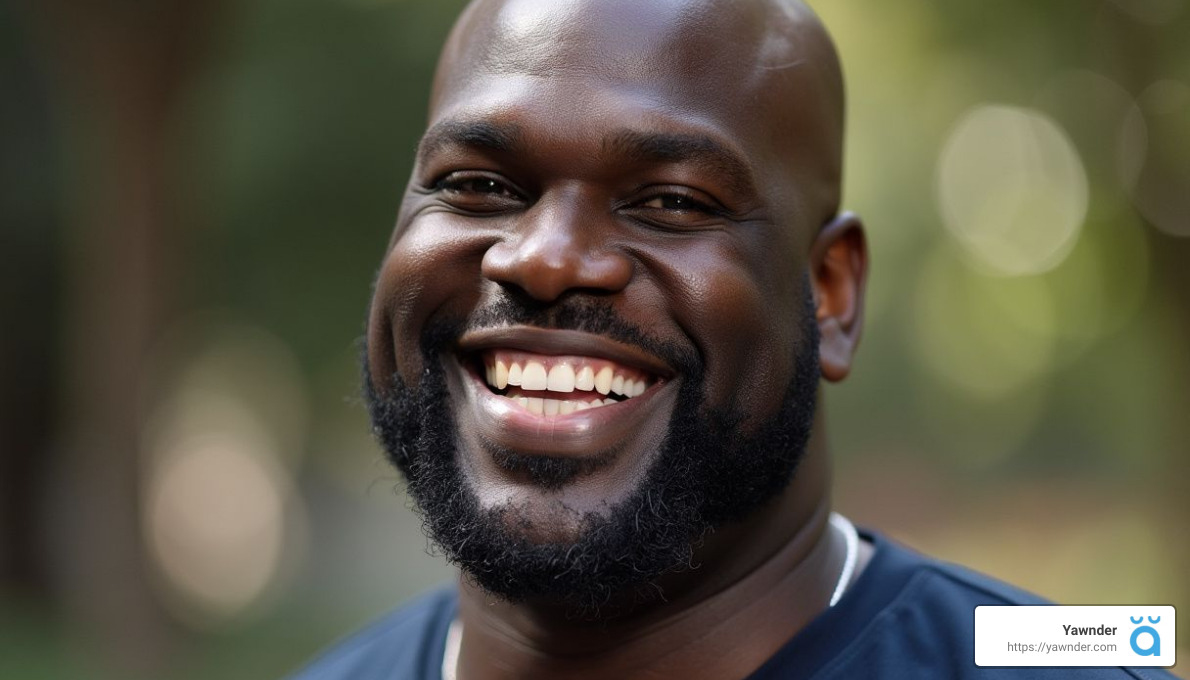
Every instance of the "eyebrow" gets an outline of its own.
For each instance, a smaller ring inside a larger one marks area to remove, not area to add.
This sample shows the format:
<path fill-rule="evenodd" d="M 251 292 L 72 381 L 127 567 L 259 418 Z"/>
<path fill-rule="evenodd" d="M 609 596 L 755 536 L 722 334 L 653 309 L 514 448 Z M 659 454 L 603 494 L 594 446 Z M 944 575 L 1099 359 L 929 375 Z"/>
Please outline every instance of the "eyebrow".
<path fill-rule="evenodd" d="M 498 152 L 510 152 L 521 146 L 521 134 L 518 128 L 510 125 L 500 125 L 482 121 L 468 121 L 446 120 L 433 125 L 423 136 L 419 144 L 417 154 L 419 163 L 423 162 L 429 157 L 447 147 L 454 146 L 462 146 Z"/>
<path fill-rule="evenodd" d="M 691 163 L 726 181 L 730 190 L 739 194 L 750 194 L 756 190 L 750 168 L 741 156 L 722 143 L 706 135 L 696 134 L 649 132 L 624 128 L 609 135 L 603 142 L 603 153 L 627 158 L 637 162 L 660 164 Z M 426 132 L 419 144 L 417 154 L 419 163 L 424 163 L 429 157 L 447 147 L 460 146 L 500 153 L 514 152 L 525 147 L 522 131 L 517 126 L 480 121 L 446 120 L 435 124 Z"/>
<path fill-rule="evenodd" d="M 692 163 L 725 180 L 732 191 L 742 194 L 748 194 L 754 191 L 753 177 L 748 165 L 739 154 L 709 136 L 697 134 L 643 132 L 635 130 L 622 130 L 610 136 L 604 143 L 604 151 L 624 156 L 636 161 L 651 163 Z"/>

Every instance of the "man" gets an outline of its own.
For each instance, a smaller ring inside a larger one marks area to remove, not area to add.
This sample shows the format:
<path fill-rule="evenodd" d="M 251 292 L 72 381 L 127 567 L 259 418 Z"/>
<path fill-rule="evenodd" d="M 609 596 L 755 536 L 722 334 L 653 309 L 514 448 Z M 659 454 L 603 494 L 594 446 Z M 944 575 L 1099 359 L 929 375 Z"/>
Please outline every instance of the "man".
<path fill-rule="evenodd" d="M 405 478 L 433 539 L 464 574 L 458 588 L 433 594 L 345 642 L 306 670 L 302 678 L 640 678 L 963 677 L 997 673 L 973 666 L 972 607 L 1034 601 L 1030 596 L 957 568 L 930 561 L 856 528 L 830 510 L 828 455 L 816 396 L 820 379 L 839 381 L 848 374 L 862 327 L 867 250 L 860 220 L 840 210 L 843 90 L 839 65 L 828 35 L 808 9 L 794 0 L 477 0 L 464 12 L 446 44 L 434 83 L 428 125 L 371 302 L 364 376 L 375 431 Z M 1127 677 L 1117 669 L 1090 671 L 1088 677 Z M 1067 677 L 1071 671 L 1051 668 L 1028 676 Z"/>

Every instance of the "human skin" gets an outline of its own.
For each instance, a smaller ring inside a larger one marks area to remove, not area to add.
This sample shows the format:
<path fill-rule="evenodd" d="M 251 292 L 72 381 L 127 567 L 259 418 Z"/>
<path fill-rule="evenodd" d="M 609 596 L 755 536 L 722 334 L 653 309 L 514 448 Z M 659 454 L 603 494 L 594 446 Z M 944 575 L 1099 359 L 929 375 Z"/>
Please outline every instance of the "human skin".
<path fill-rule="evenodd" d="M 740 427 L 747 432 L 775 412 L 792 377 L 795 353 L 807 343 L 800 329 L 806 282 L 811 285 L 819 329 L 821 376 L 832 381 L 846 377 L 861 328 L 867 252 L 860 220 L 839 210 L 842 132 L 842 83 L 830 38 L 806 8 L 790 2 L 480 1 L 467 8 L 446 45 L 435 81 L 426 133 L 378 280 L 369 323 L 369 371 L 378 386 L 394 373 L 415 387 L 424 368 L 418 340 L 429 323 L 445 316 L 464 317 L 509 291 L 545 305 L 579 294 L 609 301 L 617 315 L 668 343 L 697 352 L 704 364 L 707 404 L 745 415 Z M 829 468 L 820 410 L 810 443 L 792 484 L 760 510 L 705 537 L 696 553 L 697 569 L 664 577 L 658 584 L 665 597 L 611 621 L 579 621 L 551 601 L 503 602 L 463 582 L 460 617 L 464 627 L 459 678 L 745 677 L 826 606 L 844 561 L 843 539 L 828 530 Z M 660 358 L 624 343 L 585 333 L 510 327 L 468 332 L 444 356 L 461 467 L 483 507 L 513 506 L 534 540 L 565 542 L 582 528 L 566 518 L 602 512 L 634 491 L 667 429 L 683 376 Z M 622 403 L 555 418 L 496 407 L 474 368 L 477 354 L 497 349 L 608 359 L 651 375 L 648 391 Z M 492 444 L 524 454 L 607 460 L 561 488 L 547 488 L 502 465 L 489 453 Z"/>

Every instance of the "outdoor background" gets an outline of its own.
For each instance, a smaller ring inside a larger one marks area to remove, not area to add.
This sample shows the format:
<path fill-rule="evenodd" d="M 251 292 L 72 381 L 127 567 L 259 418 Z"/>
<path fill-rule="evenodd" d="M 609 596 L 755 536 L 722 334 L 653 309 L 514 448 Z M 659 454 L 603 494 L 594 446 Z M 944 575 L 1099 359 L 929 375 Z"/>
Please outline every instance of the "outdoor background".
<path fill-rule="evenodd" d="M 279 677 L 345 633 L 450 574 L 426 548 L 399 481 L 372 444 L 357 392 L 357 348 L 370 282 L 386 243 L 422 125 L 431 67 L 460 2 L 439 0 L 8 0 L 0 12 L 0 679 L 255 679 Z M 857 521 L 933 554 L 972 566 L 1062 602 L 1174 604 L 1190 616 L 1190 4 L 1186 0 L 823 0 L 816 5 L 840 45 L 850 90 L 846 206 L 866 217 L 873 255 L 865 338 L 852 378 L 826 391 L 840 508 Z M 1181 667 L 1190 661 L 1190 620 L 1179 628 Z"/>

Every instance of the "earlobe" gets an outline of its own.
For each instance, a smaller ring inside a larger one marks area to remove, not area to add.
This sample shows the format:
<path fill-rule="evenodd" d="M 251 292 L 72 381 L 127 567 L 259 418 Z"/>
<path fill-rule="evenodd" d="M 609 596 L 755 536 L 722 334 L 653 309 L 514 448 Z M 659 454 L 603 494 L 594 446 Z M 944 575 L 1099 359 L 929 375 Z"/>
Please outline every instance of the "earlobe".
<path fill-rule="evenodd" d="M 861 220 L 852 213 L 842 213 L 823 226 L 812 245 L 810 255 L 810 273 L 820 334 L 820 363 L 822 378 L 836 383 L 848 375 L 861 334 L 863 322 L 863 303 L 868 267 L 868 257 L 865 232 Z"/>

